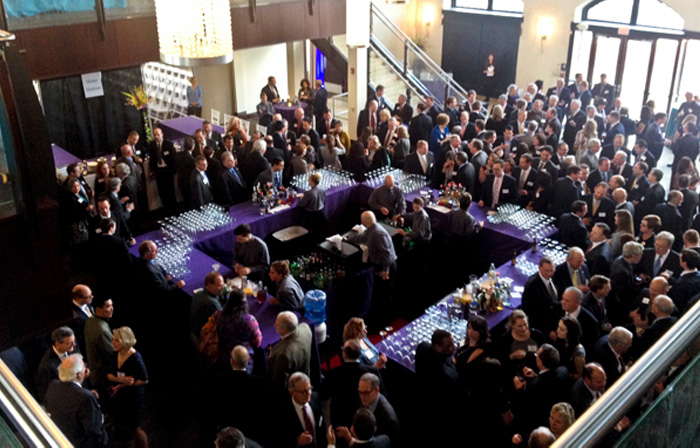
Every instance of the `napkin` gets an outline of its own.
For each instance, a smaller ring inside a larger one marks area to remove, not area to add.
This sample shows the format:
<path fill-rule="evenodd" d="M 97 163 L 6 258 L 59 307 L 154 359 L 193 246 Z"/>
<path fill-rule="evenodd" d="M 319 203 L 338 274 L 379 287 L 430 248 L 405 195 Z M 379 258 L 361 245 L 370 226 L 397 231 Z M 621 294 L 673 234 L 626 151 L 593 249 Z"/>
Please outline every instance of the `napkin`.
<path fill-rule="evenodd" d="M 342 243 L 343 237 L 338 234 L 337 234 L 330 237 L 326 238 L 326 240 L 336 245 L 337 250 L 341 251 L 342 249 Z"/>
<path fill-rule="evenodd" d="M 358 233 L 358 234 L 362 234 L 366 229 L 366 228 L 364 225 L 360 224 L 353 226 L 352 230 Z"/>

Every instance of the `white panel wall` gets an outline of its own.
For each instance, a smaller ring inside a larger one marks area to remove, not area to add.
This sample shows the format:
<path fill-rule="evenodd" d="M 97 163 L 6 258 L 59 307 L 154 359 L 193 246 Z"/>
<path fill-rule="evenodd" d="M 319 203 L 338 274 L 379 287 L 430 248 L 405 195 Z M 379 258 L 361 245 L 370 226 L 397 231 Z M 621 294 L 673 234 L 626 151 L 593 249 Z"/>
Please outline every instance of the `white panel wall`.
<path fill-rule="evenodd" d="M 275 76 L 277 80 L 277 88 L 282 98 L 289 98 L 288 83 L 287 56 L 287 45 L 282 43 L 274 45 L 234 51 L 234 69 L 236 108 L 240 112 L 253 113 L 260 100 L 259 96 L 261 90 L 267 83 L 268 76 Z"/>

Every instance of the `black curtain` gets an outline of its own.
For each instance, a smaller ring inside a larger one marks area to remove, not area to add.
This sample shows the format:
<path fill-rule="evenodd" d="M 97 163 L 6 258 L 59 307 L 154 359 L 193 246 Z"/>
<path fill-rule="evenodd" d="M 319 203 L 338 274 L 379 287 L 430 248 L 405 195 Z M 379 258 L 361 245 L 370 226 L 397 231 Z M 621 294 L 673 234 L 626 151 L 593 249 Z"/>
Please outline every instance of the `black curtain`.
<path fill-rule="evenodd" d="M 455 79 L 459 84 L 468 89 L 473 89 L 482 94 L 485 78 L 483 71 L 489 54 L 494 54 L 496 71 L 492 92 L 488 92 L 492 97 L 505 92 L 507 85 L 515 81 L 516 69 L 521 32 L 522 18 L 481 15 L 450 11 L 444 11 L 444 16 L 442 64 L 444 70 L 453 73 Z"/>
<path fill-rule="evenodd" d="M 126 139 L 130 131 L 135 130 L 141 134 L 141 142 L 145 142 L 145 133 L 141 113 L 131 106 L 126 105 L 126 99 L 122 93 L 142 84 L 141 70 L 139 66 L 131 68 L 102 72 L 102 81 L 104 89 L 104 96 L 86 99 L 84 94 L 81 77 L 76 76 L 40 82 L 47 125 L 52 142 L 80 158 L 87 159 L 107 153 L 115 152 Z"/>

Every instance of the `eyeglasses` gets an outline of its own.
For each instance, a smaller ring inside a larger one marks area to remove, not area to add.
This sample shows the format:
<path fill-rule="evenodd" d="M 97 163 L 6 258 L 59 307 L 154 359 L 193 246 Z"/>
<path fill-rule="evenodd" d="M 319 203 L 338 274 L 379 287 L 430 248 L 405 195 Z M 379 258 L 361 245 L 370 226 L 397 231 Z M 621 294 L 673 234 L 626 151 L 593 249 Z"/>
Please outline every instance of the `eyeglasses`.
<path fill-rule="evenodd" d="M 358 393 L 363 396 L 366 396 L 371 394 L 376 391 L 375 390 L 371 390 L 367 391 L 358 390 Z"/>

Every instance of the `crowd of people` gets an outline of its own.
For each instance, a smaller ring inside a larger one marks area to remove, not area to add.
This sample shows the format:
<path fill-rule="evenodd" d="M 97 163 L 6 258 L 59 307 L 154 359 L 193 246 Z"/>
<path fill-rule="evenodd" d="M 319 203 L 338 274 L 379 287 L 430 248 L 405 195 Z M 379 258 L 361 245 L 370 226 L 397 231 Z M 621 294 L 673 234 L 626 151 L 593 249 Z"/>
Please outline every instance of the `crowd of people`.
<path fill-rule="evenodd" d="M 75 324 L 54 330 L 51 347 L 40 366 L 37 397 L 76 446 L 100 446 L 106 442 L 102 411 L 117 433 L 145 447 L 148 439 L 142 428 L 149 361 L 166 362 L 158 349 L 164 338 L 151 324 L 155 318 L 185 332 L 186 341 L 199 349 L 203 368 L 210 373 L 223 398 L 217 410 L 218 446 L 281 446 L 338 445 L 395 446 L 413 439 L 436 446 L 460 445 L 466 435 L 450 430 L 403 435 L 381 378 L 388 359 L 371 344 L 364 321 L 355 318 L 346 325 L 340 364 L 315 381 L 311 366 L 312 329 L 292 311 L 303 312 L 303 292 L 284 260 L 272 262 L 266 245 L 245 223 L 235 228 L 235 274 L 274 285 L 270 303 L 280 310 L 274 327 L 281 340 L 270 349 L 265 377 L 251 374 L 252 354 L 264 347 L 259 326 L 240 289 L 224 295 L 224 278 L 215 272 L 206 276 L 204 289 L 191 298 L 155 261 L 159 249 L 154 241 L 141 242 L 137 259 L 127 248 L 136 244 L 132 232 L 146 216 L 143 164 L 148 164 L 166 214 L 196 208 L 213 201 L 227 207 L 247 201 L 258 184 L 284 190 L 293 176 L 325 166 L 351 171 L 357 181 L 376 168 L 391 166 L 424 176 L 435 188 L 454 183 L 467 189 L 459 207 L 450 214 L 450 233 L 459 238 L 472 236 L 479 227 L 468 211 L 472 201 L 489 209 L 508 202 L 555 217 L 559 240 L 571 249 L 560 267 L 544 257 L 522 293 L 522 309 L 511 312 L 505 334 L 492 340 L 486 320 L 478 316 L 471 318 L 463 341 L 455 341 L 450 333 L 440 329 L 416 349 L 416 382 L 425 388 L 414 400 L 432 429 L 444 427 L 446 414 L 429 410 L 458 408 L 453 422 L 465 417 L 481 428 L 469 436 L 480 446 L 549 446 L 698 300 L 700 289 L 700 244 L 696 160 L 699 151 L 697 119 L 700 108 L 690 93 L 680 109 L 678 132 L 669 140 L 662 136 L 667 117 L 646 104 L 636 124 L 604 78 L 592 89 L 580 75 L 569 87 L 562 78 L 544 95 L 541 83 L 528 84 L 519 97 L 517 86 L 510 86 L 489 111 L 472 90 L 463 104 L 449 97 L 441 110 L 430 96 L 413 109 L 402 94 L 393 109 L 379 85 L 359 117 L 357 139 L 353 142 L 325 105 L 326 91 L 302 81 L 300 95 L 309 105 L 297 109 L 290 124 L 268 106 L 281 100 L 272 76 L 262 91 L 258 114 L 268 125 L 268 134 L 249 133 L 234 116 L 221 136 L 208 121 L 177 150 L 157 127 L 143 159 L 135 155 L 139 134 L 130 134 L 114 166 L 100 162 L 94 188 L 90 188 L 77 165 L 69 165 L 61 196 L 62 236 L 83 270 L 96 280 L 95 298 L 87 285 L 77 285 L 72 292 Z M 419 197 L 407 208 L 403 192 L 389 175 L 372 194 L 360 221 L 366 230 L 352 238 L 368 247 L 369 260 L 378 273 L 370 318 L 387 311 L 380 299 L 389 297 L 397 262 L 393 244 L 377 219 L 411 223 L 410 233 L 399 230 L 419 246 L 431 244 L 431 221 Z M 324 196 L 316 173 L 300 203 L 310 228 L 324 230 Z M 688 353 L 616 428 L 619 435 L 678 372 L 692 354 Z M 276 430 L 267 431 L 255 412 L 224 404 L 240 400 L 260 412 L 275 404 Z M 674 152 L 671 180 L 657 166 L 666 145 Z M 134 350 L 138 334 L 147 362 Z M 81 427 L 70 419 L 70 412 L 81 412 Z M 139 287 L 114 280 L 128 275 Z M 80 386 L 87 379 L 95 394 Z M 111 320 L 117 307 L 119 328 Z"/>

